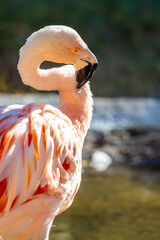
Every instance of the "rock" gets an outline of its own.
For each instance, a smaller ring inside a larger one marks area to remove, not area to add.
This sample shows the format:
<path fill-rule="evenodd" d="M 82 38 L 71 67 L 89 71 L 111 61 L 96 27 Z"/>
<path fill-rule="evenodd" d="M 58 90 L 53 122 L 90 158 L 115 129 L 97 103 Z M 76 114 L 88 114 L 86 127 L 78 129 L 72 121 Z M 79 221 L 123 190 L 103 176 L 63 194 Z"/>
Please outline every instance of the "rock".
<path fill-rule="evenodd" d="M 107 170 L 107 168 L 111 165 L 112 161 L 111 157 L 109 155 L 102 151 L 97 151 L 93 153 L 92 156 L 92 167 L 98 171 L 103 171 Z"/>
<path fill-rule="evenodd" d="M 133 166 L 137 166 L 160 167 L 160 130 L 154 129 L 142 129 L 130 128 L 123 130 L 115 130 L 107 132 L 101 132 L 89 131 L 85 141 L 83 155 L 84 159 L 92 160 L 91 159 L 94 151 L 101 151 L 110 156 L 114 163 L 122 163 L 129 164 Z"/>

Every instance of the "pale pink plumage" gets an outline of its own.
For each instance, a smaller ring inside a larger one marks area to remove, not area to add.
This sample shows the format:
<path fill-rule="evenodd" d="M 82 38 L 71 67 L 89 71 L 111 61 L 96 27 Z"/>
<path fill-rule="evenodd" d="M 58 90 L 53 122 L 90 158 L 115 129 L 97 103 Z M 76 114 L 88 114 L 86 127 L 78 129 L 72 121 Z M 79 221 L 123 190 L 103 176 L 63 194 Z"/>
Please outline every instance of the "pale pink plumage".
<path fill-rule="evenodd" d="M 85 84 L 79 91 L 75 89 L 76 74 L 74 69 L 69 66 L 70 71 L 66 79 L 72 79 L 71 89 L 67 89 L 66 81 L 64 84 L 66 89 L 61 90 L 62 86 L 59 86 L 58 81 L 61 80 L 61 85 L 63 80 L 64 70 L 68 68 L 65 66 L 60 73 L 60 77 L 56 76 L 57 82 L 56 89 L 52 86 L 52 90 L 60 90 L 60 110 L 49 105 L 32 103 L 25 106 L 17 105 L 4 106 L 0 107 L 0 237 L 4 240 L 19 239 L 28 240 L 32 239 L 41 240 L 48 239 L 49 230 L 54 217 L 70 206 L 79 187 L 81 178 L 81 154 L 84 138 L 90 123 L 92 112 L 92 99 L 89 85 Z M 89 50 L 89 59 L 96 63 L 96 59 L 93 55 L 91 60 L 91 54 Z M 38 87 L 37 76 L 34 77 L 35 83 Z M 27 76 L 20 70 L 22 78 Z M 51 80 L 47 77 L 48 80 L 47 89 Z M 39 73 L 39 82 L 41 77 Z M 63 55 L 61 57 L 63 62 Z M 76 67 L 78 68 L 76 60 Z M 52 76 L 56 74 L 55 71 Z"/>

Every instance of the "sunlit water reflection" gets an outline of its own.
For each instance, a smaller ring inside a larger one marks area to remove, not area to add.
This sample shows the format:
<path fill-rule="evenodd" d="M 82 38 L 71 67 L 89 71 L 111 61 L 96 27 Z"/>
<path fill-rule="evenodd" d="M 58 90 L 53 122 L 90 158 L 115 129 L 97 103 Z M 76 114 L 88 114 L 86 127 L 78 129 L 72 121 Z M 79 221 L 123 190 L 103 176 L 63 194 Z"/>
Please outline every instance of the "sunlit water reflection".
<path fill-rule="evenodd" d="M 79 192 L 76 197 L 73 204 L 70 209 L 63 213 L 55 219 L 50 236 L 50 239 L 59 240 L 104 240 L 127 240 L 131 239 L 142 240 L 160 240 L 160 195 L 159 174 L 155 172 L 147 172 L 141 173 L 140 170 L 134 171 L 120 169 L 115 171 L 112 167 L 107 174 L 87 173 L 84 174 L 81 186 Z"/>
<path fill-rule="evenodd" d="M 160 128 L 160 100 L 151 98 L 112 98 L 114 99 L 108 98 L 94 98 L 95 101 L 92 121 L 91 126 L 92 129 L 100 131 L 109 131 L 115 129 L 123 129 L 129 127 L 145 128 L 149 127 L 156 128 Z M 25 104 L 33 102 L 41 102 L 52 105 L 56 107 L 58 106 L 58 96 L 52 93 L 47 94 L 16 94 L 18 95 L 12 94 L 0 94 L 0 105 L 9 104 Z"/>

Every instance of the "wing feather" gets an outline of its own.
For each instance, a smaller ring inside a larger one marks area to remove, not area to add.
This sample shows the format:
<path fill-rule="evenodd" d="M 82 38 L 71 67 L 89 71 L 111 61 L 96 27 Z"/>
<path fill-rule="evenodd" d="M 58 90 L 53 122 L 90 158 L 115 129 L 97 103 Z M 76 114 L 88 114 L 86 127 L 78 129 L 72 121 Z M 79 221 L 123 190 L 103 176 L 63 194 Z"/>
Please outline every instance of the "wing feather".
<path fill-rule="evenodd" d="M 37 195 L 44 192 L 48 194 L 52 195 L 57 191 L 60 184 L 64 184 L 71 179 L 71 175 L 75 172 L 76 168 L 75 159 L 76 158 L 75 154 L 77 151 L 76 147 L 78 146 L 74 137 L 74 133 L 71 121 L 57 109 L 49 105 L 39 104 L 30 104 L 25 106 L 17 105 L 0 107 L 0 188 L 0 212 L 4 212 L 7 213 L 10 209 L 20 205 L 33 198 Z"/>

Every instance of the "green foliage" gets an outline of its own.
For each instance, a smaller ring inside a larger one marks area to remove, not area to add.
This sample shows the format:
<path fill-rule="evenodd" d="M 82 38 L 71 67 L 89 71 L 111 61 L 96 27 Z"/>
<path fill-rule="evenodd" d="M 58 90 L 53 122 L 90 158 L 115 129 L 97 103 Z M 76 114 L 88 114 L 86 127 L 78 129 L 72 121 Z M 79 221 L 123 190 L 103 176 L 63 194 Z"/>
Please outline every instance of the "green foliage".
<path fill-rule="evenodd" d="M 6 76 L 5 82 L 7 82 L 8 90 L 0 85 L 0 91 L 22 91 L 28 91 L 29 89 L 20 84 L 20 80 L 16 71 L 16 62 L 9 62 L 10 54 L 18 58 L 18 50 L 24 43 L 26 38 L 34 31 L 46 25 L 53 25 L 57 24 L 68 25 L 76 29 L 94 52 L 98 58 L 100 63 L 93 86 L 95 94 L 106 96 L 108 93 L 110 96 L 127 95 L 126 87 L 131 95 L 154 96 L 160 96 L 158 80 L 160 72 L 159 66 L 160 40 L 160 1 L 156 0 L 111 0 L 83 0 L 79 1 L 69 0 L 6 0 L 0 2 L 0 75 Z M 147 88 L 145 84 L 146 79 L 148 81 Z M 4 65 L 3 57 L 6 60 Z"/>

